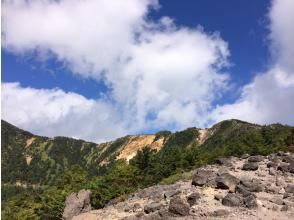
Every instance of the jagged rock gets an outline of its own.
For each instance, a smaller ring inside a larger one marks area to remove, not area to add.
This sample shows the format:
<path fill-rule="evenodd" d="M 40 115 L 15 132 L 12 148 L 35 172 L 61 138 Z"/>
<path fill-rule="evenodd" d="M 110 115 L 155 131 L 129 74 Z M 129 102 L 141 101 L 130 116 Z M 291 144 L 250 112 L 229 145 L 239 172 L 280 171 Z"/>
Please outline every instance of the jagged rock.
<path fill-rule="evenodd" d="M 289 165 L 286 163 L 282 163 L 278 166 L 277 170 L 281 171 L 285 173 L 285 172 L 289 172 L 290 170 L 289 169 Z"/>
<path fill-rule="evenodd" d="M 278 205 L 283 205 L 284 203 L 284 201 L 280 198 L 275 197 L 271 199 L 270 198 L 270 202 L 274 203 Z"/>
<path fill-rule="evenodd" d="M 194 204 L 197 204 L 198 201 L 201 197 L 200 193 L 195 192 L 195 193 L 190 194 L 187 198 L 187 202 L 191 205 L 190 206 L 196 205 Z"/>
<path fill-rule="evenodd" d="M 243 159 L 246 159 L 251 156 L 248 154 L 244 154 L 240 157 Z"/>
<path fill-rule="evenodd" d="M 292 195 L 289 193 L 284 193 L 283 198 L 284 199 L 290 197 Z"/>
<path fill-rule="evenodd" d="M 267 168 L 272 168 L 270 167 L 277 168 L 278 167 L 278 163 L 276 163 L 271 161 L 267 163 Z"/>
<path fill-rule="evenodd" d="M 237 185 L 236 188 L 236 192 L 240 193 L 241 195 L 246 197 L 247 196 L 251 195 L 252 193 L 248 190 L 247 189 L 245 186 L 241 185 Z"/>
<path fill-rule="evenodd" d="M 265 191 L 268 193 L 278 194 L 280 190 L 280 187 L 275 186 L 271 185 L 266 187 L 265 186 Z"/>
<path fill-rule="evenodd" d="M 217 177 L 216 177 L 215 181 L 217 185 L 218 188 L 227 189 L 229 189 L 230 192 L 234 192 L 236 187 L 240 180 L 234 176 L 228 173 L 224 173 Z"/>
<path fill-rule="evenodd" d="M 241 206 L 243 205 L 243 201 L 241 197 L 235 194 L 231 193 L 227 194 L 222 200 L 222 203 L 223 205 L 233 207 L 237 206 Z"/>
<path fill-rule="evenodd" d="M 135 203 L 132 208 L 132 211 L 135 212 L 139 212 L 143 211 L 143 210 L 142 206 L 138 203 Z"/>
<path fill-rule="evenodd" d="M 285 192 L 294 194 L 294 185 L 292 184 L 288 184 L 286 188 L 285 186 Z"/>
<path fill-rule="evenodd" d="M 293 173 L 294 173 L 294 162 L 293 162 L 289 164 L 288 168 L 288 172 Z"/>
<path fill-rule="evenodd" d="M 229 160 L 228 158 L 220 158 L 216 159 L 216 164 L 227 166 L 232 166 L 232 164 Z"/>
<path fill-rule="evenodd" d="M 173 198 L 170 200 L 169 209 L 168 208 L 169 212 L 170 212 L 177 215 L 185 216 L 189 215 L 189 212 L 190 208 L 189 204 L 182 200 L 181 198 L 177 197 L 175 198 Z"/>
<path fill-rule="evenodd" d="M 153 202 L 149 204 L 144 207 L 144 212 L 148 214 L 149 213 L 151 213 L 159 210 L 165 206 L 161 203 L 157 202 Z"/>
<path fill-rule="evenodd" d="M 254 156 L 250 156 L 248 159 L 248 162 L 260 162 L 264 160 L 264 156 L 258 155 Z"/>
<path fill-rule="evenodd" d="M 292 156 L 288 155 L 284 155 L 282 158 L 282 161 L 286 163 L 293 163 L 294 162 L 294 158 Z"/>
<path fill-rule="evenodd" d="M 256 180 L 252 179 L 253 180 L 241 180 L 241 184 L 245 187 L 247 191 L 254 192 L 261 192 L 265 189 L 264 188 L 260 182 Z"/>
<path fill-rule="evenodd" d="M 257 201 L 254 195 L 250 195 L 244 198 L 244 203 L 247 208 L 252 209 L 257 208 L 258 206 Z"/>
<path fill-rule="evenodd" d="M 72 193 L 66 198 L 64 212 L 63 210 L 62 218 L 65 220 L 70 220 L 75 216 L 80 214 L 91 210 L 90 198 L 91 192 L 90 190 L 83 190 L 85 189 L 81 190 L 77 193 Z"/>
<path fill-rule="evenodd" d="M 212 216 L 216 217 L 227 216 L 229 215 L 229 211 L 225 209 L 217 209 L 219 210 L 215 210 L 212 214 Z"/>
<path fill-rule="evenodd" d="M 258 170 L 259 165 L 257 164 L 259 163 L 253 162 L 248 162 L 244 164 L 242 168 L 242 170 L 253 171 Z"/>
<path fill-rule="evenodd" d="M 280 210 L 281 211 L 288 211 L 289 207 L 288 209 L 288 205 L 283 205 Z"/>
<path fill-rule="evenodd" d="M 279 206 L 275 205 L 273 205 L 272 210 L 275 211 L 279 211 Z"/>
<path fill-rule="evenodd" d="M 165 199 L 169 199 L 181 193 L 181 191 L 177 190 L 171 190 L 173 191 L 168 191 L 164 193 L 164 197 Z"/>
<path fill-rule="evenodd" d="M 210 186 L 214 185 L 214 180 L 216 175 L 214 171 L 211 170 L 199 169 L 193 177 L 192 181 L 192 185 L 197 186 L 202 186 L 206 185 Z"/>

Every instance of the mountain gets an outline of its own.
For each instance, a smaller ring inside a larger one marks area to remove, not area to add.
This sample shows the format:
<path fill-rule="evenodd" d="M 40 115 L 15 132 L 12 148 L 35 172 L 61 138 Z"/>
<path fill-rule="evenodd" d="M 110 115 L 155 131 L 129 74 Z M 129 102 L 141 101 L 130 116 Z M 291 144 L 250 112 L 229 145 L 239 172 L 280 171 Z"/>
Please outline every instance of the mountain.
<path fill-rule="evenodd" d="M 94 208 L 102 208 L 112 199 L 123 196 L 135 190 L 159 183 L 169 183 L 182 178 L 182 173 L 213 162 L 219 157 L 238 156 L 247 153 L 251 155 L 265 155 L 280 151 L 293 151 L 294 139 L 294 127 L 278 124 L 263 126 L 249 123 L 238 120 L 227 120 L 219 123 L 207 129 L 191 128 L 173 133 L 169 131 L 161 131 L 153 135 L 130 135 L 106 143 L 98 144 L 66 137 L 56 137 L 52 138 L 37 136 L 16 127 L 2 120 L 1 123 L 2 145 L 2 156 L 1 160 L 2 170 L 2 183 L 3 219 L 21 216 L 23 220 L 25 215 L 30 219 L 57 219 L 61 217 L 65 199 L 68 194 L 79 189 L 86 188 L 92 190 L 91 203 Z M 20 201 L 26 200 L 25 205 Z"/>

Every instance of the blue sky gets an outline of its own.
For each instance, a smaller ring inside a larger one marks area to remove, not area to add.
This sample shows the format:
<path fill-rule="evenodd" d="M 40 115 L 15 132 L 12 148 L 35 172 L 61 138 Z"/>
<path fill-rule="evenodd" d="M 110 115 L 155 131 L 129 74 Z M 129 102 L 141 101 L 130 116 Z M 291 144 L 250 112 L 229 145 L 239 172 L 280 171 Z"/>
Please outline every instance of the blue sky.
<path fill-rule="evenodd" d="M 293 97 L 293 45 L 289 39 L 293 36 L 293 26 L 288 25 L 293 21 L 293 9 L 291 0 L 267 0 L 251 1 L 237 0 L 217 1 L 213 0 L 185 1 L 174 0 L 148 1 L 129 0 L 124 3 L 87 0 L 83 3 L 76 1 L 72 5 L 69 0 L 64 0 L 59 4 L 49 1 L 39 2 L 29 1 L 18 4 L 8 1 L 2 6 L 2 74 L 2 118 L 38 134 L 53 136 L 64 135 L 96 141 L 103 141 L 130 133 L 146 133 L 155 132 L 162 129 L 177 130 L 190 126 L 205 127 L 224 119 L 237 118 L 257 123 L 265 124 L 278 122 L 290 124 L 294 123 L 292 115 L 294 107 L 287 101 Z M 276 105 L 284 107 L 283 111 L 277 112 Z"/>

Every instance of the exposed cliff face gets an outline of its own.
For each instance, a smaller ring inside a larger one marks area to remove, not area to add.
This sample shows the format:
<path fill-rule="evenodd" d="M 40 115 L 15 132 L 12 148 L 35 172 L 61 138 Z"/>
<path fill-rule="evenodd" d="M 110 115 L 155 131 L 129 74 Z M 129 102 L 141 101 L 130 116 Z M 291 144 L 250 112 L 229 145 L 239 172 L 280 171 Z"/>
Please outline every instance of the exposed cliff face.
<path fill-rule="evenodd" d="M 105 208 L 82 213 L 72 218 L 74 220 L 94 220 L 103 219 L 107 220 L 120 219 L 128 220 L 151 219 L 229 219 L 234 220 L 238 219 L 249 220 L 253 219 L 268 220 L 279 219 L 284 220 L 293 218 L 294 212 L 294 155 L 289 153 L 279 153 L 266 156 L 257 156 L 249 157 L 244 155 L 243 159 L 234 157 L 217 160 L 218 164 L 206 166 L 193 171 L 190 180 L 180 181 L 170 185 L 158 185 L 143 189 L 127 196 L 125 201 L 116 203 L 111 201 Z M 248 164 L 254 164 L 257 168 L 248 169 Z"/>

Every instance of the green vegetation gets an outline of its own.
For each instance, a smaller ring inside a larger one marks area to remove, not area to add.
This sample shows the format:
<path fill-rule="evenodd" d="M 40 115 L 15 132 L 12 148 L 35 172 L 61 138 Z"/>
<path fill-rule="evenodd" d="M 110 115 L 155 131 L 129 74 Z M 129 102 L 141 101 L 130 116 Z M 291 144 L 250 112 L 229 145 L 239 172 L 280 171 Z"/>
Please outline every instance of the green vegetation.
<path fill-rule="evenodd" d="M 155 134 L 157 138 L 165 137 L 164 145 L 161 150 L 157 152 L 147 147 L 143 148 L 129 163 L 123 160 L 114 160 L 117 150 L 127 141 L 128 137 L 118 139 L 111 144 L 103 151 L 95 144 L 63 137 L 52 139 L 32 135 L 2 121 L 2 179 L 2 219 L 60 219 L 63 211 L 66 196 L 81 189 L 88 189 L 92 190 L 91 203 L 94 208 L 100 208 L 106 205 L 111 199 L 123 200 L 127 194 L 154 184 L 170 184 L 180 180 L 191 179 L 191 170 L 206 164 L 213 163 L 217 157 L 232 156 L 238 156 L 245 153 L 254 154 L 267 154 L 281 150 L 287 151 L 293 149 L 294 128 L 278 124 L 263 126 L 256 125 L 236 120 L 228 120 L 215 125 L 209 130 L 210 136 L 201 146 L 197 141 L 199 133 L 196 128 L 190 128 L 180 132 L 172 133 L 166 131 Z M 109 164 L 102 167 L 98 164 L 105 158 L 112 158 Z M 29 147 L 25 148 L 27 140 L 32 137 L 36 138 Z M 32 161 L 28 165 L 25 159 L 26 154 L 32 155 Z M 16 181 L 27 184 L 26 187 L 16 186 Z"/>

